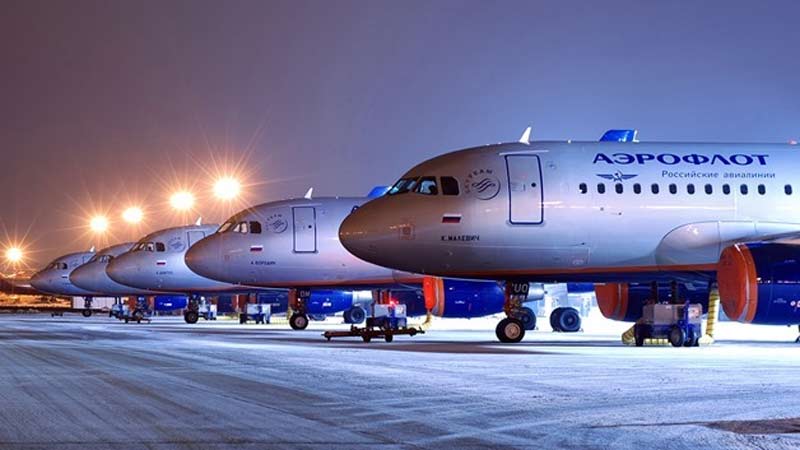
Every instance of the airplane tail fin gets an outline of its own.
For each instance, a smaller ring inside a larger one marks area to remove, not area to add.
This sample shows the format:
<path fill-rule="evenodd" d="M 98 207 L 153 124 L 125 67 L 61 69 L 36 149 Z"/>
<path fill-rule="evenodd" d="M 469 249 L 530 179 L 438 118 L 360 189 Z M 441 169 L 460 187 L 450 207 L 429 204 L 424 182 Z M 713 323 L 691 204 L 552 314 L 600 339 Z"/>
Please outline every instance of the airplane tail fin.
<path fill-rule="evenodd" d="M 638 134 L 638 130 L 632 129 L 613 129 L 605 132 L 601 138 L 599 142 L 638 142 L 637 136 Z"/>
<path fill-rule="evenodd" d="M 376 186 L 368 193 L 367 197 L 371 199 L 380 197 L 387 193 L 389 189 L 389 186 Z"/>

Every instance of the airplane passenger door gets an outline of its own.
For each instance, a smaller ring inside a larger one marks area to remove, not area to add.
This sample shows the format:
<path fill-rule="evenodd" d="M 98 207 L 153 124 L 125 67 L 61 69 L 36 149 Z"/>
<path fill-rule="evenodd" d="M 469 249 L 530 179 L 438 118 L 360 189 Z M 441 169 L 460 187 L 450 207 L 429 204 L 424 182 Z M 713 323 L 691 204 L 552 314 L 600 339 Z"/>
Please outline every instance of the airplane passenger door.
<path fill-rule="evenodd" d="M 299 253 L 313 253 L 317 251 L 316 244 L 316 232 L 315 207 L 292 207 L 293 214 L 294 232 L 294 252 Z"/>
<path fill-rule="evenodd" d="M 542 176 L 540 159 L 538 155 L 521 154 L 519 155 L 505 155 L 508 179 L 509 203 L 509 221 L 513 224 L 543 224 L 543 199 Z"/>

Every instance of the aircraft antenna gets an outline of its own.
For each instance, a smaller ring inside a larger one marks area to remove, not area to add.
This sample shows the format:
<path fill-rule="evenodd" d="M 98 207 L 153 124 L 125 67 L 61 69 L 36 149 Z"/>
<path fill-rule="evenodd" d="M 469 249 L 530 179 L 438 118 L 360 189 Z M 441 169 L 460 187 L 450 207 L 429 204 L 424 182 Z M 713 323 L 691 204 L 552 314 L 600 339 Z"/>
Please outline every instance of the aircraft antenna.
<path fill-rule="evenodd" d="M 305 199 L 312 199 L 313 189 L 313 187 L 312 187 L 308 189 L 308 190 L 304 196 Z"/>
<path fill-rule="evenodd" d="M 525 130 L 521 137 L 520 136 L 519 142 L 527 145 L 530 144 L 530 136 L 532 131 L 532 127 L 530 126 L 525 129 Z"/>

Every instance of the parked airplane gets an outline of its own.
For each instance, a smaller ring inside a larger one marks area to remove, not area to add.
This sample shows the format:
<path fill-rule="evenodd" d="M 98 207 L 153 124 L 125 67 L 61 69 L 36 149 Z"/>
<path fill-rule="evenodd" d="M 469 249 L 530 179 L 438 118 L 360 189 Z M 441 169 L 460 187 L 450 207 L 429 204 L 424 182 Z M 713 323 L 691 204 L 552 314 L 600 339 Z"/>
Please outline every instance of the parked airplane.
<path fill-rule="evenodd" d="M 673 281 L 681 284 L 718 282 L 723 309 L 730 318 L 750 323 L 800 324 L 800 210 L 795 205 L 800 186 L 798 179 L 798 147 L 792 145 L 756 144 L 639 143 L 632 139 L 634 132 L 609 131 L 600 142 L 529 142 L 529 130 L 519 142 L 484 146 L 454 152 L 428 160 L 407 171 L 386 195 L 362 206 L 345 220 L 339 232 L 345 248 L 366 261 L 401 270 L 446 277 L 503 280 L 507 285 L 506 306 L 512 313 L 530 281 L 603 281 L 621 283 L 597 290 L 600 307 L 616 317 L 641 317 L 641 294 L 631 298 L 627 283 Z M 512 314 L 498 325 L 497 334 L 501 341 L 521 341 L 525 329 Z"/>
<path fill-rule="evenodd" d="M 132 296 L 143 296 L 156 295 L 160 291 L 155 291 L 137 288 L 122 284 L 110 278 L 106 271 L 107 267 L 112 260 L 128 251 L 136 244 L 132 243 L 122 243 L 105 248 L 100 250 L 86 263 L 78 267 L 70 273 L 69 278 L 70 282 L 77 287 L 88 291 L 101 292 L 107 296 L 118 298 Z"/>
<path fill-rule="evenodd" d="M 293 328 L 304 328 L 307 321 L 305 309 L 309 298 L 317 289 L 370 289 L 390 292 L 392 298 L 402 303 L 424 303 L 424 309 L 435 315 L 447 317 L 475 317 L 498 313 L 503 310 L 503 289 L 495 282 L 445 280 L 384 268 L 356 258 L 343 248 L 338 238 L 338 228 L 346 216 L 370 198 L 306 198 L 272 202 L 249 208 L 235 215 L 223 224 L 217 232 L 194 245 L 186 254 L 186 262 L 192 270 L 203 276 L 236 284 L 274 288 L 292 288 L 295 313 L 290 320 Z M 519 307 L 514 315 L 531 330 L 535 327 L 535 316 L 529 308 Z M 580 317 L 577 313 L 564 315 L 565 331 L 577 331 L 580 327 Z M 420 305 L 411 305 L 411 310 L 420 311 Z"/>
<path fill-rule="evenodd" d="M 80 252 L 67 254 L 53 260 L 43 269 L 33 275 L 30 280 L 31 286 L 39 291 L 58 296 L 80 297 L 84 297 L 85 301 L 85 309 L 82 310 L 82 314 L 86 317 L 90 316 L 92 312 L 91 307 L 92 297 L 102 295 L 101 293 L 80 288 L 75 285 L 70 281 L 69 276 L 76 268 L 90 260 L 95 253 L 93 249 L 87 252 Z"/>
<path fill-rule="evenodd" d="M 184 316 L 186 323 L 196 323 L 199 318 L 200 303 L 204 295 L 263 293 L 264 289 L 241 284 L 232 284 L 211 279 L 193 272 L 186 264 L 185 255 L 190 248 L 206 236 L 213 234 L 220 226 L 213 225 L 195 225 L 170 228 L 154 232 L 144 237 L 127 252 L 119 255 L 108 262 L 106 272 L 111 279 L 117 283 L 149 291 L 181 293 L 190 297 Z M 315 316 L 330 314 L 344 310 L 354 314 L 351 310 L 359 308 L 350 292 L 317 292 L 311 302 L 311 314 Z M 352 317 L 353 322 L 358 318 Z"/>

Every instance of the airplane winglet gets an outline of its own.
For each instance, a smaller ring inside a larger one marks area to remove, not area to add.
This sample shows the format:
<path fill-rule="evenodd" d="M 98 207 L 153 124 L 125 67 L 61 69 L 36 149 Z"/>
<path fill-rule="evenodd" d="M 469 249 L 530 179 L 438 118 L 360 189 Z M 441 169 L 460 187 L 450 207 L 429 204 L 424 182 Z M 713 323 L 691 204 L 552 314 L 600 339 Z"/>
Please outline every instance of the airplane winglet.
<path fill-rule="evenodd" d="M 521 137 L 520 136 L 519 142 L 526 145 L 530 144 L 530 136 L 532 131 L 532 127 L 530 126 L 525 129 L 525 130 Z"/>
<path fill-rule="evenodd" d="M 201 226 L 202 224 L 202 217 L 198 217 L 198 218 L 195 223 L 195 226 Z"/>
<path fill-rule="evenodd" d="M 304 196 L 305 199 L 312 199 L 313 189 L 313 187 L 312 187 L 308 189 L 308 190 Z"/>

